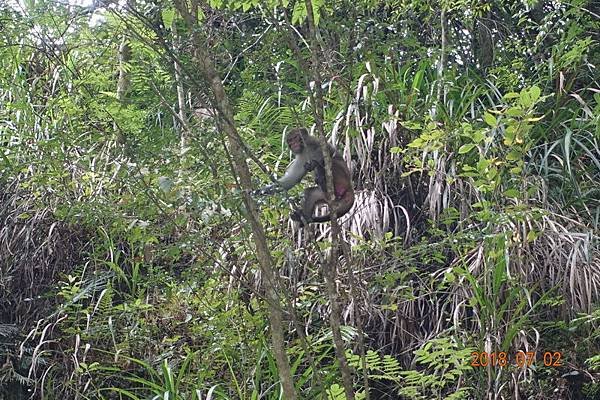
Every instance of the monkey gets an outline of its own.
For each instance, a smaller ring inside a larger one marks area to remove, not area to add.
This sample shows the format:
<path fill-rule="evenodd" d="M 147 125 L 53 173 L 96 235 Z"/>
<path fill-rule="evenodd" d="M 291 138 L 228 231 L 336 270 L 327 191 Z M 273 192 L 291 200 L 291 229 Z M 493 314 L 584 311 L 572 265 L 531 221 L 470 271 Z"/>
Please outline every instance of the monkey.
<path fill-rule="evenodd" d="M 331 209 L 327 215 L 319 216 L 314 216 L 316 205 L 328 202 L 324 157 L 320 144 L 316 138 L 310 136 L 306 128 L 293 128 L 286 136 L 286 143 L 295 156 L 283 175 L 275 184 L 269 185 L 259 191 L 259 193 L 268 194 L 275 192 L 278 186 L 287 191 L 300 182 L 307 172 L 313 171 L 316 186 L 304 189 L 304 199 L 302 207 L 292 212 L 290 217 L 304 227 L 304 223 L 319 223 L 331 220 Z M 336 208 L 337 216 L 341 217 L 349 211 L 354 202 L 354 192 L 350 172 L 343 159 L 329 143 L 327 149 L 331 155 L 333 183 L 335 198 L 334 203 L 330 205 Z"/>

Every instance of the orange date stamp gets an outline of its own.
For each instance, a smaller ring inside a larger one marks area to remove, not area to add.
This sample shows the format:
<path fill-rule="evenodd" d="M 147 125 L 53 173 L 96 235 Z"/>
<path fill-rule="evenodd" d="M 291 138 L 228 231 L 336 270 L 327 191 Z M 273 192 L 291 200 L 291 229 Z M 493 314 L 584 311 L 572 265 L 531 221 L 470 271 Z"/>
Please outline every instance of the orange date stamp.
<path fill-rule="evenodd" d="M 536 352 L 529 352 L 519 351 L 515 353 L 501 352 L 485 352 L 475 351 L 471 353 L 471 360 L 470 365 L 473 367 L 499 367 L 514 366 L 519 367 L 530 366 L 541 361 L 545 367 L 559 367 L 563 365 L 562 362 L 563 357 L 561 352 L 555 351 L 545 351 L 538 361 L 538 356 Z"/>

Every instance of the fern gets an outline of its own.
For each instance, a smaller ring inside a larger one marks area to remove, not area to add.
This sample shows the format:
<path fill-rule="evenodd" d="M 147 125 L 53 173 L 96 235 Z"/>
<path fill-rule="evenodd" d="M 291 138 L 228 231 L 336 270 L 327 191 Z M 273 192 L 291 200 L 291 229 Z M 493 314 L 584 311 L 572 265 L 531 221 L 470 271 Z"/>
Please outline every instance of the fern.
<path fill-rule="evenodd" d="M 464 361 L 469 359 L 472 349 L 468 348 L 462 348 L 454 341 L 449 338 L 441 337 L 429 341 L 423 347 L 415 352 L 417 362 L 426 368 L 422 371 L 409 371 L 401 372 L 403 379 L 399 394 L 412 398 L 427 398 L 438 397 L 451 398 L 456 400 L 468 398 L 469 388 L 454 388 L 459 377 L 473 368 Z M 451 397 L 445 394 L 452 391 Z"/>
<path fill-rule="evenodd" d="M 424 399 L 441 397 L 455 400 L 468 398 L 469 388 L 454 388 L 458 378 L 471 369 L 464 361 L 469 359 L 472 349 L 466 348 L 460 349 L 458 344 L 447 338 L 437 338 L 426 343 L 423 348 L 415 351 L 416 360 L 423 368 L 419 371 L 412 370 L 403 371 L 398 360 L 389 355 L 382 356 L 374 351 L 370 350 L 366 353 L 365 362 L 369 380 L 392 382 L 400 395 L 413 399 Z M 349 364 L 359 372 L 363 372 L 363 365 L 359 355 L 349 352 L 347 356 Z M 454 393 L 450 396 L 445 394 L 450 391 Z"/>
<path fill-rule="evenodd" d="M 240 125 L 252 131 L 262 133 L 278 132 L 282 131 L 285 126 L 291 126 L 297 124 L 295 120 L 293 110 L 288 107 L 279 107 L 275 105 L 271 98 L 265 98 L 258 94 L 246 91 L 243 95 L 238 104 L 236 119 L 240 121 Z"/>

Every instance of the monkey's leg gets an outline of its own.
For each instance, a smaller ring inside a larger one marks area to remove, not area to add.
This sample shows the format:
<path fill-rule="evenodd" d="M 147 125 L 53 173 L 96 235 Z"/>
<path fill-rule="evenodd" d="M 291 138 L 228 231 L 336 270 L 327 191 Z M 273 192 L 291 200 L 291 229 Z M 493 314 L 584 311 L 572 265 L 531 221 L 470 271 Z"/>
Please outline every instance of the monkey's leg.
<path fill-rule="evenodd" d="M 300 223 L 301 227 L 313 221 L 314 210 L 317 203 L 326 201 L 326 197 L 323 191 L 318 187 L 312 187 L 304 190 L 304 198 L 302 206 L 302 209 L 297 209 L 291 213 L 290 217 L 293 220 Z"/>
<path fill-rule="evenodd" d="M 354 202 L 354 194 L 352 190 L 347 190 L 345 194 L 341 197 L 336 199 L 333 205 L 336 209 L 336 215 L 338 218 L 342 216 L 348 212 L 351 208 Z M 311 218 L 312 222 L 325 222 L 331 220 L 331 209 L 328 214 L 320 216 L 312 216 Z"/>
<path fill-rule="evenodd" d="M 315 208 L 318 203 L 326 202 L 327 200 L 326 194 L 318 187 L 313 187 L 305 189 L 304 194 L 304 202 L 302 211 L 306 219 L 309 223 L 313 221 L 313 219 Z"/>

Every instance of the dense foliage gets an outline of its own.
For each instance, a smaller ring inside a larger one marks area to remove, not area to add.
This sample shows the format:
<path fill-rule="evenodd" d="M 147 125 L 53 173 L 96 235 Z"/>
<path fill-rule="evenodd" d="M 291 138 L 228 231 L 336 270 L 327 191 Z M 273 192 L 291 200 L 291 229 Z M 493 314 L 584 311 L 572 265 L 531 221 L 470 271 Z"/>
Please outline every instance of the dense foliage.
<path fill-rule="evenodd" d="M 280 399 L 281 360 L 271 336 L 278 326 L 267 306 L 273 289 L 284 319 L 285 347 L 296 393 L 304 399 L 484 399 L 514 398 L 600 399 L 600 73 L 600 6 L 595 1 L 332 1 L 164 0 L 80 3 L 24 0 L 0 3 L 0 399 Z M 298 125 L 318 130 L 321 113 L 328 138 L 351 166 L 357 195 L 354 208 L 343 219 L 339 257 L 334 257 L 335 297 L 328 293 L 323 272 L 335 241 L 328 223 L 301 230 L 287 218 L 299 189 L 269 197 L 256 197 L 276 279 L 265 276 L 258 235 L 234 150 L 241 143 L 256 189 L 283 171 L 289 159 L 281 134 Z M 229 103 L 225 105 L 206 71 L 207 59 L 214 64 Z M 352 371 L 353 394 L 342 385 L 344 359 Z M 346 356 L 336 353 L 335 337 L 340 330 Z M 234 110 L 234 122 L 226 119 L 228 105 Z M 232 142 L 232 124 L 240 138 Z"/>

